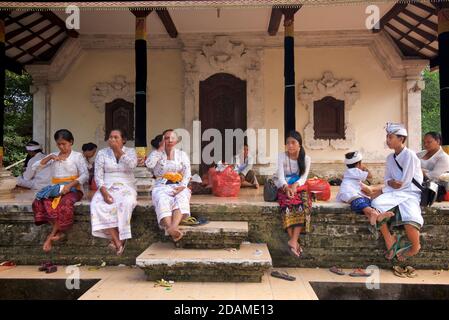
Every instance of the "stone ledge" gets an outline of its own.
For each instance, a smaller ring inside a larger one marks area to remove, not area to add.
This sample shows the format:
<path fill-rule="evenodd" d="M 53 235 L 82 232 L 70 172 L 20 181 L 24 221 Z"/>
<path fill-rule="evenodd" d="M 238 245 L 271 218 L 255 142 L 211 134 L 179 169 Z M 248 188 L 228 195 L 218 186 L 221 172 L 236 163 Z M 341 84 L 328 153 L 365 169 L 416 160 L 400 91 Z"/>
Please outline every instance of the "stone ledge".
<path fill-rule="evenodd" d="M 326 267 L 336 264 L 342 267 L 349 268 L 374 264 L 380 267 L 391 267 L 390 263 L 383 258 L 384 245 L 382 240 L 374 240 L 368 230 L 365 217 L 350 212 L 348 205 L 344 204 L 315 202 L 312 219 L 313 233 L 301 236 L 301 242 L 304 247 L 304 258 L 296 259 L 288 255 L 286 248 L 287 236 L 283 229 L 277 203 L 266 203 L 262 201 L 248 202 L 226 199 L 228 203 L 212 204 L 202 198 L 192 197 L 191 215 L 204 217 L 212 221 L 240 221 L 248 223 L 248 240 L 254 243 L 260 242 L 267 243 L 275 267 Z M 155 242 L 168 241 L 158 228 L 153 207 L 147 201 L 140 201 L 133 214 L 132 223 L 132 238 L 128 243 L 124 255 L 120 257 L 113 256 L 107 249 L 108 240 L 95 238 L 91 234 L 89 204 L 86 200 L 76 206 L 75 223 L 72 229 L 67 235 L 67 240 L 55 246 L 52 257 L 57 263 L 66 264 L 82 263 L 95 265 L 105 261 L 109 264 L 135 264 L 135 257 Z M 0 207 L 0 261 L 13 259 L 17 264 L 39 264 L 48 257 L 42 251 L 43 241 L 50 230 L 48 226 L 35 227 L 30 205 L 9 203 Z M 449 265 L 449 203 L 445 202 L 424 210 L 423 215 L 425 222 L 421 235 L 422 250 L 419 255 L 407 263 L 419 268 L 428 269 L 447 269 Z"/>

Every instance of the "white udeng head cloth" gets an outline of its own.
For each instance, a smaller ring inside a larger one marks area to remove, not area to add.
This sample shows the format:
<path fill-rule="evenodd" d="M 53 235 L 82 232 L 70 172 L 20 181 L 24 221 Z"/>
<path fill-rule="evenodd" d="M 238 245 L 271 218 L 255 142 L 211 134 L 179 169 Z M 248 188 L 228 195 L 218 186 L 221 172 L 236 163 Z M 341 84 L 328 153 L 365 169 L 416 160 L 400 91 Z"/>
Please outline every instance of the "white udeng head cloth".
<path fill-rule="evenodd" d="M 387 133 L 389 134 L 393 134 L 403 136 L 408 136 L 407 131 L 403 125 L 402 124 L 394 123 L 387 123 L 386 128 L 385 128 Z"/>
<path fill-rule="evenodd" d="M 361 153 L 357 151 L 356 151 L 351 159 L 346 159 L 345 157 L 345 164 L 347 165 L 351 165 L 356 163 L 360 161 L 362 161 L 363 157 Z"/>
<path fill-rule="evenodd" d="M 26 148 L 27 151 L 34 151 L 42 149 L 41 145 L 27 145 Z"/>

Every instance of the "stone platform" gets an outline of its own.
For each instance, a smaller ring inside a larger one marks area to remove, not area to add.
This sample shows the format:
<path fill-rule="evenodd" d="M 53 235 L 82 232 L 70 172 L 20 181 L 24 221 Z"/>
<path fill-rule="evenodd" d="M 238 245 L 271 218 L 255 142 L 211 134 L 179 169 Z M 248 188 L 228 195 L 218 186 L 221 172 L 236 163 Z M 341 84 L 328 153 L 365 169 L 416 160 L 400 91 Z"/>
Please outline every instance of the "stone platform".
<path fill-rule="evenodd" d="M 262 190 L 242 190 L 239 198 L 219 198 L 208 195 L 192 197 L 191 210 L 194 216 L 207 218 L 211 221 L 239 221 L 248 223 L 248 241 L 252 243 L 267 243 L 274 267 L 328 267 L 335 264 L 347 268 L 372 265 L 388 268 L 392 264 L 383 258 L 384 246 L 382 240 L 373 240 L 364 217 L 356 215 L 350 211 L 348 205 L 332 202 L 317 202 L 313 204 L 312 226 L 314 231 L 300 238 L 304 251 L 304 256 L 301 260 L 290 256 L 287 250 L 287 235 L 282 229 L 277 203 L 263 202 Z M 42 252 L 42 245 L 50 226 L 34 226 L 31 205 L 33 194 L 29 192 L 15 193 L 12 199 L 0 201 L 0 261 L 13 260 L 19 264 L 38 264 L 45 259 L 51 259 L 60 264 L 73 264 L 78 263 L 97 265 L 103 261 L 115 265 L 121 264 L 134 265 L 137 257 L 153 243 L 170 241 L 157 227 L 155 213 L 150 200 L 139 200 L 132 219 L 133 240 L 128 241 L 125 253 L 122 257 L 113 256 L 108 249 L 106 240 L 92 237 L 90 223 L 89 200 L 85 199 L 76 205 L 75 224 L 65 240 L 59 245 L 55 245 L 53 252 L 47 255 Z M 418 256 L 407 263 L 423 269 L 449 269 L 449 203 L 445 202 L 436 204 L 423 213 L 425 224 L 422 230 L 421 238 L 422 250 Z"/>

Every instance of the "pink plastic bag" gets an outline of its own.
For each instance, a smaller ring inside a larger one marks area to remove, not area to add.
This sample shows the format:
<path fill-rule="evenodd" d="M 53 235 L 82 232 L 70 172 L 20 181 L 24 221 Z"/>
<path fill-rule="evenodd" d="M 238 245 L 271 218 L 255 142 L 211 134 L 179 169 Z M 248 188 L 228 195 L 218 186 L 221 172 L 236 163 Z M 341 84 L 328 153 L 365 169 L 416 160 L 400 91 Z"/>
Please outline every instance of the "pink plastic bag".
<path fill-rule="evenodd" d="M 232 166 L 228 166 L 224 171 L 220 172 L 216 171 L 213 175 L 212 180 L 212 191 L 215 196 L 222 197 L 237 197 L 239 193 L 240 189 L 241 182 L 239 174 L 233 170 Z"/>

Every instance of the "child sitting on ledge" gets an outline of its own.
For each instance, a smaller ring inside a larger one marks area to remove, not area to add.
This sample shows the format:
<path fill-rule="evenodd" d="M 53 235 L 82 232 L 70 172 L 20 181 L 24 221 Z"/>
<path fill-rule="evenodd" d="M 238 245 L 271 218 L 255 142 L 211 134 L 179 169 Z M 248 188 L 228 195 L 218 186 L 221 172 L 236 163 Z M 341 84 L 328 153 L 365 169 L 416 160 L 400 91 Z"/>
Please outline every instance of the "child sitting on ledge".
<path fill-rule="evenodd" d="M 378 211 L 371 207 L 371 199 L 361 191 L 361 183 L 372 177 L 369 171 L 362 163 L 362 154 L 356 151 L 345 154 L 345 163 L 347 167 L 346 171 L 344 173 L 343 179 L 338 193 L 336 199 L 338 201 L 347 203 L 351 205 L 351 210 L 359 214 L 363 214 L 368 218 L 371 225 L 375 226 L 378 221 L 381 221 L 394 215 L 393 212 L 388 212 L 379 213 Z"/>

